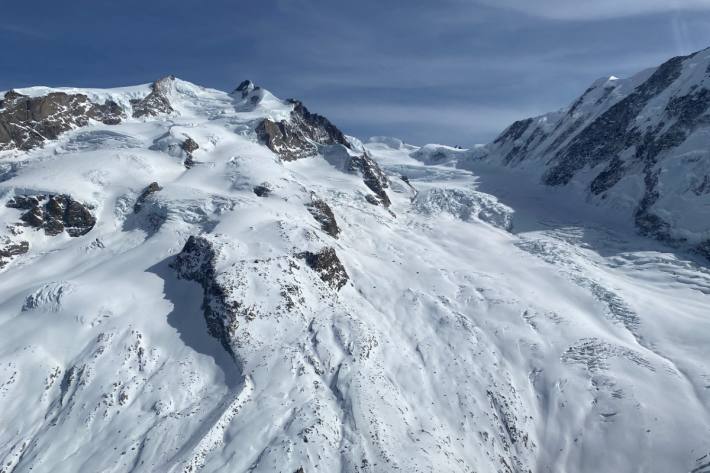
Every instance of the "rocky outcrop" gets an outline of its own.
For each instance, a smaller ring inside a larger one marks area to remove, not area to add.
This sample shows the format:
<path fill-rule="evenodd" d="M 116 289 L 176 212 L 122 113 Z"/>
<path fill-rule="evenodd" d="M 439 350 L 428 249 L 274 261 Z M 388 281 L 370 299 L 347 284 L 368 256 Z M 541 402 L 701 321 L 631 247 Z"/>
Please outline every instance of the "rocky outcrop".
<path fill-rule="evenodd" d="M 344 172 L 352 174 L 359 174 L 362 178 L 364 183 L 374 194 L 365 195 L 367 201 L 374 205 L 382 205 L 386 207 L 390 206 L 391 202 L 385 190 L 389 187 L 390 183 L 387 176 L 376 162 L 372 159 L 367 151 L 363 151 L 363 154 L 356 154 L 350 149 L 342 145 L 334 145 L 323 148 L 323 157 L 331 165 Z"/>
<path fill-rule="evenodd" d="M 169 114 L 175 112 L 168 98 L 168 95 L 175 80 L 174 76 L 167 76 L 155 82 L 151 85 L 151 91 L 147 96 L 142 99 L 134 99 L 130 101 L 133 111 L 133 117 L 136 118 L 155 116 L 162 114 Z"/>
<path fill-rule="evenodd" d="M 257 138 L 272 151 L 278 155 L 284 160 L 289 161 L 316 155 L 317 151 L 316 145 L 308 141 L 299 129 L 286 121 L 276 122 L 264 118 L 256 128 Z"/>
<path fill-rule="evenodd" d="M 299 253 L 297 257 L 304 260 L 309 267 L 318 273 L 319 277 L 333 288 L 339 291 L 347 282 L 349 277 L 344 267 L 338 257 L 335 251 L 332 247 L 325 247 L 317 253 L 307 251 Z"/>
<path fill-rule="evenodd" d="M 253 187 L 253 193 L 259 197 L 267 197 L 271 194 L 273 190 L 271 185 L 267 182 L 265 182 L 259 185 Z"/>
<path fill-rule="evenodd" d="M 192 153 L 198 149 L 199 149 L 199 145 L 196 141 L 189 137 L 187 137 L 185 141 L 181 144 L 181 149 L 187 153 Z"/>
<path fill-rule="evenodd" d="M 316 221 L 321 225 L 321 229 L 332 237 L 336 238 L 340 232 L 334 213 L 328 204 L 323 200 L 312 194 L 311 198 L 311 202 L 307 204 L 307 208 Z"/>
<path fill-rule="evenodd" d="M 151 195 L 163 189 L 157 182 L 153 182 L 147 186 L 141 193 L 137 199 L 134 205 L 134 213 L 138 213 L 141 209 L 147 198 Z"/>
<path fill-rule="evenodd" d="M 606 160 L 612 159 L 612 165 L 615 165 L 613 158 L 618 156 L 621 151 L 630 147 L 639 145 L 649 137 L 649 133 L 644 134 L 642 130 L 632 125 L 639 114 L 651 100 L 671 85 L 680 75 L 683 62 L 687 57 L 676 57 L 663 64 L 642 84 L 632 93 L 612 106 L 589 125 L 582 129 L 569 144 L 557 152 L 554 158 L 556 164 L 544 175 L 544 183 L 551 185 L 567 184 L 577 171 L 588 166 L 593 167 Z M 596 186 L 600 191 L 618 182 L 619 172 L 606 174 L 612 177 L 611 183 Z M 654 135 L 658 132 L 654 130 L 650 134 Z"/>
<path fill-rule="evenodd" d="M 252 81 L 244 79 L 230 95 L 237 98 L 236 108 L 241 111 L 252 111 L 259 105 L 266 96 L 270 96 L 271 94 L 260 87 L 255 85 Z"/>
<path fill-rule="evenodd" d="M 74 128 L 88 125 L 90 120 L 94 120 L 111 125 L 120 123 L 123 111 L 114 101 L 106 101 L 103 105 L 93 104 L 85 94 L 69 94 L 62 92 L 53 92 L 44 96 L 32 97 L 20 94 L 14 91 L 8 91 L 0 102 L 0 151 L 10 149 L 29 150 L 42 145 L 45 141 L 57 139 L 61 134 Z"/>
<path fill-rule="evenodd" d="M 352 157 L 350 161 L 350 168 L 351 172 L 358 172 L 362 175 L 364 184 L 375 194 L 376 198 L 372 203 L 379 203 L 385 207 L 389 207 L 391 202 L 385 190 L 389 185 L 389 180 L 377 163 L 366 153 L 361 156 Z"/>
<path fill-rule="evenodd" d="M 29 250 L 29 242 L 25 241 L 13 241 L 6 237 L 2 237 L 0 240 L 0 270 L 4 267 L 15 257 L 27 253 Z"/>
<path fill-rule="evenodd" d="M 289 120 L 284 120 L 277 122 L 267 119 L 262 120 L 256 128 L 257 137 L 261 143 L 265 145 L 284 160 L 289 161 L 318 155 L 319 145 L 327 145 L 340 144 L 350 148 L 350 144 L 340 130 L 323 116 L 309 112 L 305 106 L 299 101 L 292 100 L 293 108 Z"/>
<path fill-rule="evenodd" d="M 318 114 L 312 113 L 298 100 L 290 99 L 289 102 L 293 104 L 294 108 L 291 114 L 292 120 L 300 125 L 301 128 L 307 131 L 308 136 L 314 141 L 321 144 L 342 144 L 350 149 L 350 144 L 342 132 L 326 118 Z"/>
<path fill-rule="evenodd" d="M 308 252 L 293 256 L 287 255 L 258 259 L 232 259 L 232 252 L 223 248 L 233 243 L 217 235 L 190 236 L 183 248 L 171 264 L 178 278 L 199 283 L 204 291 L 202 307 L 209 331 L 239 363 L 243 345 L 252 343 L 251 335 L 244 325 L 258 319 L 275 319 L 309 311 L 305 298 L 305 293 L 318 294 L 318 298 L 333 293 L 329 287 L 340 289 L 348 278 L 333 249 L 326 248 L 315 254 Z M 304 259 L 308 267 L 316 271 L 317 277 L 304 265 L 299 264 L 298 258 Z"/>
<path fill-rule="evenodd" d="M 46 235 L 55 236 L 65 231 L 72 237 L 81 236 L 89 232 L 96 223 L 96 219 L 90 211 L 88 206 L 73 199 L 68 195 L 38 194 L 34 195 L 23 195 L 14 197 L 7 202 L 6 206 L 25 211 L 20 218 L 27 225 L 37 229 L 43 229 Z"/>
<path fill-rule="evenodd" d="M 184 246 L 171 265 L 177 274 L 178 278 L 197 282 L 202 286 L 204 293 L 202 308 L 210 335 L 216 338 L 229 353 L 234 356 L 231 341 L 239 325 L 239 318 L 244 317 L 249 317 L 249 312 L 238 304 L 229 301 L 229 294 L 230 288 L 218 282 L 216 267 L 218 251 L 211 240 L 203 236 L 190 236 Z"/>
<path fill-rule="evenodd" d="M 198 143 L 190 137 L 187 137 L 180 145 L 181 150 L 187 155 L 184 161 L 184 166 L 189 169 L 194 166 L 195 163 L 193 154 L 196 150 L 200 148 Z"/>
<path fill-rule="evenodd" d="M 245 80 L 240 83 L 232 93 L 234 95 L 240 95 L 243 99 L 247 97 L 251 92 L 258 89 L 251 80 Z"/>

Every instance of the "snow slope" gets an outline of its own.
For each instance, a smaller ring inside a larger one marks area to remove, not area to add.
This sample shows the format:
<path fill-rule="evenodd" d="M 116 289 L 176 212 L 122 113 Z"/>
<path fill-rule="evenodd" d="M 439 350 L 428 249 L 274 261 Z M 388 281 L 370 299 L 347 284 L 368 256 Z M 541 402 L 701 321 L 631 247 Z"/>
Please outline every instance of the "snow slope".
<path fill-rule="evenodd" d="M 710 48 L 690 55 L 672 58 L 658 67 L 643 71 L 627 79 L 612 77 L 598 79 L 571 105 L 559 111 L 515 122 L 487 146 L 474 150 L 458 161 L 463 168 L 470 168 L 479 160 L 524 170 L 551 186 L 568 186 L 587 196 L 595 204 L 624 211 L 642 233 L 681 247 L 690 247 L 710 258 L 710 156 L 707 145 L 710 135 Z"/>
<path fill-rule="evenodd" d="M 98 101 L 113 100 L 126 111 L 119 125 L 93 121 L 29 151 L 1 151 L 0 216 L 5 239 L 28 242 L 28 251 L 7 258 L 0 279 L 0 472 L 179 472 L 202 471 L 265 472 L 490 472 L 707 471 L 710 446 L 710 318 L 710 272 L 689 257 L 637 236 L 624 216 L 602 211 L 561 188 L 548 188 L 479 161 L 475 172 L 417 160 L 432 153 L 382 137 L 365 144 L 317 144 L 317 155 L 289 161 L 271 151 L 256 132 L 264 118 L 275 122 L 269 133 L 292 146 L 314 143 L 293 115 L 296 105 L 247 84 L 232 95 L 169 78 L 163 85 L 172 111 L 132 118 L 130 108 L 156 87 L 76 91 Z M 51 235 L 21 223 L 23 210 L 5 205 L 18 195 L 69 195 L 95 215 L 96 223 L 84 236 Z M 48 89 L 19 90 L 25 95 L 43 95 Z M 377 179 L 381 167 L 390 182 Z M 390 204 L 375 194 L 385 191 Z"/>

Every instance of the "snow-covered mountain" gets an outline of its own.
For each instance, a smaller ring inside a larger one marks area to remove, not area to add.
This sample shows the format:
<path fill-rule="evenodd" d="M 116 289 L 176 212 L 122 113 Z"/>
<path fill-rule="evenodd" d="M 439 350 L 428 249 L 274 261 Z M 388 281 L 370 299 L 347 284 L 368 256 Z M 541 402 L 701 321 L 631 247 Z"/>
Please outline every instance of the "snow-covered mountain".
<path fill-rule="evenodd" d="M 710 48 L 687 56 L 673 58 L 656 68 L 646 70 L 627 79 L 610 77 L 597 80 L 567 108 L 556 112 L 515 122 L 490 144 L 471 153 L 470 160 L 483 159 L 503 165 L 525 169 L 539 177 L 548 186 L 576 186 L 593 201 L 627 212 L 642 233 L 682 247 L 691 247 L 710 259 L 710 107 Z"/>
<path fill-rule="evenodd" d="M 496 144 L 470 151 L 436 146 L 416 147 L 382 136 L 362 144 L 295 100 L 283 100 L 245 80 L 230 94 L 168 77 L 149 85 L 107 90 L 34 87 L 5 92 L 0 112 L 0 472 L 390 472 L 710 471 L 710 317 L 710 270 L 687 255 L 638 235 L 625 214 L 598 206 L 566 188 L 541 186 L 525 172 L 499 166 L 492 153 L 514 142 L 510 129 Z M 586 101 L 580 113 L 594 113 Z"/>

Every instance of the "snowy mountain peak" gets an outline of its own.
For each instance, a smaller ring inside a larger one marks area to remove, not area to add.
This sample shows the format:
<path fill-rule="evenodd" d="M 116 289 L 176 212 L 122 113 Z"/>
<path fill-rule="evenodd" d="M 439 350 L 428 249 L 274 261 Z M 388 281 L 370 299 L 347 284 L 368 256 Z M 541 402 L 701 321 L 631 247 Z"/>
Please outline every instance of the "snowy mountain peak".
<path fill-rule="evenodd" d="M 675 245 L 693 248 L 710 256 L 706 249 L 710 246 L 710 217 L 704 183 L 710 179 L 710 163 L 706 143 L 710 125 L 710 48 L 693 54 L 673 58 L 658 67 L 644 71 L 627 79 L 599 79 L 566 109 L 539 117 L 522 120 L 513 124 L 492 142 L 483 153 L 487 161 L 515 167 L 537 175 L 545 183 L 552 186 L 568 186 L 580 188 L 592 201 L 627 213 L 641 232 Z M 482 159 L 479 151 L 471 160 Z"/>
<path fill-rule="evenodd" d="M 704 471 L 709 447 L 710 399 L 707 344 L 710 272 L 688 255 L 633 233 L 605 203 L 625 196 L 639 221 L 657 214 L 675 239 L 685 230 L 687 241 L 705 231 L 706 115 L 704 57 L 688 56 L 636 77 L 597 85 L 564 111 L 514 123 L 493 143 L 468 150 L 440 145 L 413 146 L 394 138 L 375 137 L 363 144 L 297 100 L 283 100 L 246 80 L 231 93 L 206 88 L 169 76 L 150 84 L 116 89 L 30 88 L 7 92 L 0 103 L 0 426 L 1 472 L 363 472 Z M 606 171 L 610 186 L 597 193 L 591 183 Z M 579 183 L 591 202 L 570 188 Z"/>
<path fill-rule="evenodd" d="M 251 80 L 244 80 L 239 84 L 233 92 L 233 94 L 239 93 L 243 99 L 247 97 L 256 87 Z"/>

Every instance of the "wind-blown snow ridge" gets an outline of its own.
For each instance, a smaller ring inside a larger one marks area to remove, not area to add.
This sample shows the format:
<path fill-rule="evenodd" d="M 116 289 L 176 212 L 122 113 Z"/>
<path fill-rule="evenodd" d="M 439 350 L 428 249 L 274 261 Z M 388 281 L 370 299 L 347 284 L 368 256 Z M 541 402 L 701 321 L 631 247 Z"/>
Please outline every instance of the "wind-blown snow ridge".
<path fill-rule="evenodd" d="M 58 133 L 30 142 L 5 139 L 0 156 L 0 464 L 0 473 L 101 471 L 372 472 L 704 471 L 710 446 L 710 372 L 708 365 L 710 273 L 689 256 L 637 235 L 624 215 L 599 210 L 563 187 L 545 187 L 481 158 L 491 147 L 470 151 L 434 146 L 418 148 L 392 138 L 374 137 L 363 145 L 297 101 L 284 101 L 246 80 L 231 93 L 202 88 L 169 76 L 151 85 L 107 90 L 30 88 L 11 92 L 0 112 L 7 130 L 48 127 Z M 56 105 L 69 97 L 87 105 L 110 103 L 120 120 L 103 121 Z M 5 112 L 17 101 L 50 104 L 33 116 Z"/>

